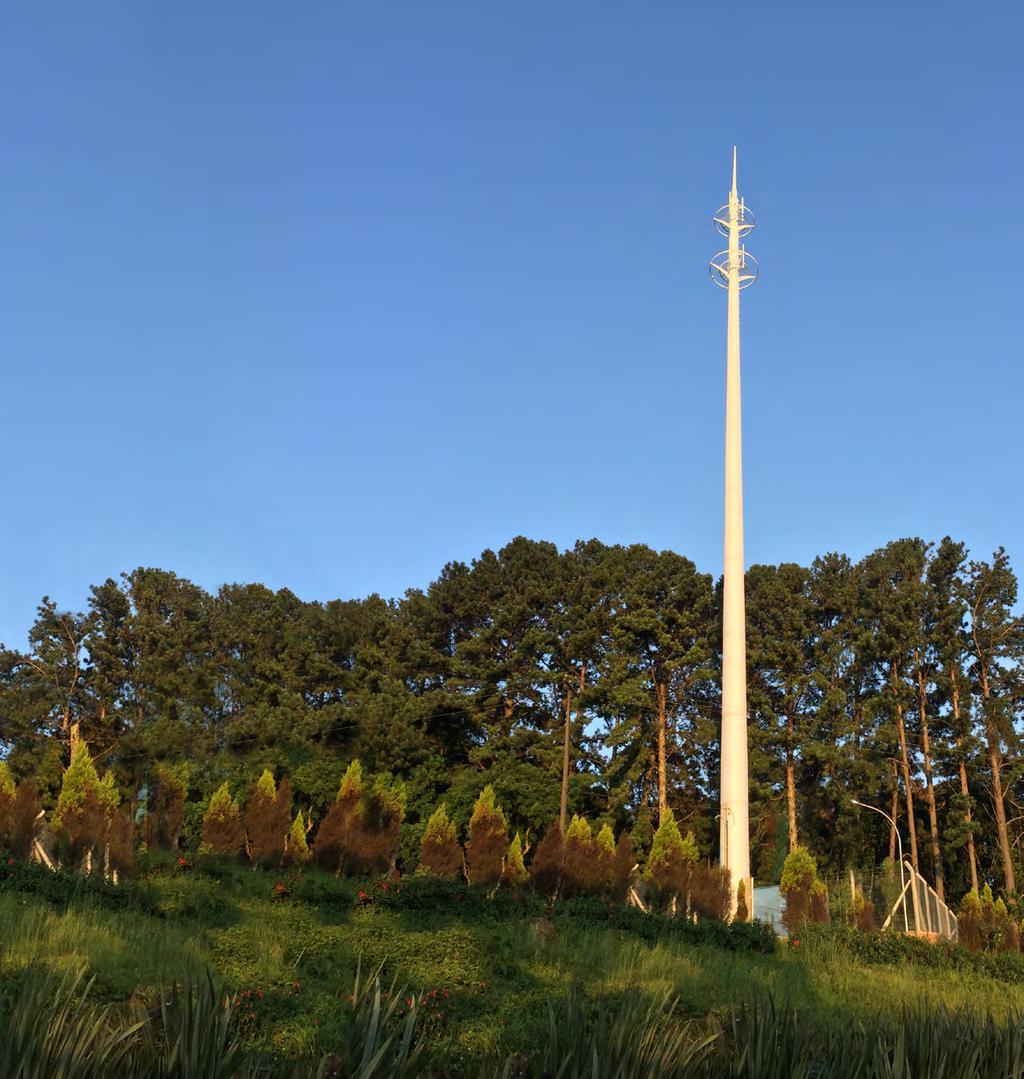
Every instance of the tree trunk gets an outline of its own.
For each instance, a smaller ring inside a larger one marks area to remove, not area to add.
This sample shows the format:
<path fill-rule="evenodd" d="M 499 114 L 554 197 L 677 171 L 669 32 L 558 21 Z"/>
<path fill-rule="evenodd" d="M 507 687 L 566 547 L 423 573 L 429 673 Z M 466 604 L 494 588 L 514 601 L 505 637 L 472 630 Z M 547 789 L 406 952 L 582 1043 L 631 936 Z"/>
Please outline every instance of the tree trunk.
<path fill-rule="evenodd" d="M 890 830 L 889 855 L 889 861 L 894 862 L 897 856 L 897 834 L 899 801 L 898 794 L 898 790 L 899 786 L 897 768 L 895 762 L 892 763 L 893 775 L 893 787 L 891 811 L 890 815 L 892 822 Z"/>
<path fill-rule="evenodd" d="M 792 716 L 787 716 L 787 723 L 789 738 L 786 750 L 786 783 L 788 822 L 788 848 L 791 853 L 798 846 L 796 811 L 796 802 L 795 781 L 792 744 L 793 729 Z"/>
<path fill-rule="evenodd" d="M 979 891 L 976 854 L 972 827 L 972 816 L 969 800 L 970 796 L 964 754 L 963 738 L 960 734 L 960 706 L 958 680 L 955 669 L 951 672 L 952 695 L 952 707 L 954 727 L 957 733 L 957 742 L 961 791 L 965 799 L 965 821 L 968 827 L 968 851 L 972 888 L 975 892 Z"/>
<path fill-rule="evenodd" d="M 983 700 L 983 712 L 995 807 L 998 839 L 1002 858 L 1006 894 L 1015 894 L 1015 876 L 1009 839 L 1001 775 L 1001 751 L 999 734 L 990 720 L 989 702 L 991 693 L 987 664 L 982 659 L 980 666 Z M 981 653 L 979 648 L 978 653 L 981 660 Z"/>
<path fill-rule="evenodd" d="M 917 672 L 919 696 L 919 713 L 922 736 L 922 744 L 926 785 L 926 799 L 929 815 L 931 849 L 936 893 L 939 899 L 944 901 L 944 877 L 940 846 L 935 793 L 933 783 L 927 711 L 927 683 L 919 659 L 917 665 Z"/>
<path fill-rule="evenodd" d="M 1008 830 L 1001 776 L 1001 765 L 998 735 L 987 729 L 989 763 L 991 771 L 998 837 L 1003 866 L 1005 889 L 1009 896 L 1015 893 L 1015 875 L 1008 835 Z"/>
<path fill-rule="evenodd" d="M 657 685 L 657 733 L 659 817 L 659 824 L 663 821 L 667 807 L 666 743 L 667 711 L 667 692 L 665 684 L 660 682 Z"/>
<path fill-rule="evenodd" d="M 972 890 L 978 893 L 979 887 L 977 865 L 973 832 L 970 827 L 972 820 L 971 810 L 968 803 L 965 813 L 965 820 L 968 826 L 968 854 L 972 885 Z M 961 786 L 961 791 L 965 798 L 969 798 L 969 790 L 965 763 L 961 757 L 959 767 Z"/>
<path fill-rule="evenodd" d="M 560 809 L 560 828 L 563 836 L 567 828 L 567 815 L 570 760 L 571 716 L 572 690 L 566 690 L 565 705 L 563 748 L 561 796 Z"/>
<path fill-rule="evenodd" d="M 913 793 L 911 785 L 910 763 L 907 742 L 905 720 L 903 706 L 897 702 L 896 706 L 898 731 L 899 735 L 908 822 L 908 829 L 911 852 L 911 863 L 915 871 L 919 873 L 919 865 L 915 822 L 914 817 Z M 893 676 L 894 688 L 896 680 Z"/>

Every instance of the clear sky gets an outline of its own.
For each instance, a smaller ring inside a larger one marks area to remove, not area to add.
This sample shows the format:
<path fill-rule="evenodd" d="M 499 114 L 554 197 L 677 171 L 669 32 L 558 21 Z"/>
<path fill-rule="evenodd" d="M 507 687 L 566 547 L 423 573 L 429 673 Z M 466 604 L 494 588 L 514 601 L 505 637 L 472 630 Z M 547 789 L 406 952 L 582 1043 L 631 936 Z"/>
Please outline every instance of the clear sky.
<path fill-rule="evenodd" d="M 671 547 L 717 575 L 721 566 L 725 297 L 710 284 L 705 265 L 720 245 L 709 218 L 727 195 L 730 147 L 739 143 L 740 188 L 760 222 L 747 244 L 762 262 L 762 279 L 743 296 L 747 561 L 805 560 L 833 548 L 858 556 L 893 537 L 957 535 L 983 556 L 1002 543 L 1024 572 L 1021 412 L 1024 384 L 1019 266 L 1024 248 L 1022 10 L 1019 4 L 811 4 L 326 2 L 126 3 L 6 4 L 0 16 L 0 442 L 5 469 L 0 527 L 0 640 L 20 646 L 41 595 L 81 607 L 89 584 L 142 564 L 172 569 L 208 587 L 255 579 L 311 599 L 397 593 L 520 533 L 569 545 L 579 536 Z"/>

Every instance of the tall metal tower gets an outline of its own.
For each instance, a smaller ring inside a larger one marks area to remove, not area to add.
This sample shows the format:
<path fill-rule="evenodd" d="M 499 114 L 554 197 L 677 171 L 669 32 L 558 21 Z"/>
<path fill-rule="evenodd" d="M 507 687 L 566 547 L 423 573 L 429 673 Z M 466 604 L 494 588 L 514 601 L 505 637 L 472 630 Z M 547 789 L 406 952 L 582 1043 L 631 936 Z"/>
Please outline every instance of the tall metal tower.
<path fill-rule="evenodd" d="M 737 887 L 742 883 L 748 890 L 747 908 L 753 914 L 750 897 L 749 808 L 743 529 L 739 293 L 758 277 L 757 261 L 746 252 L 743 239 L 755 226 L 754 216 L 737 193 L 736 150 L 734 146 L 732 170 L 732 186 L 727 203 L 712 218 L 719 233 L 728 238 L 728 248 L 712 258 L 709 269 L 713 282 L 728 291 L 725 483 L 722 711 L 720 754 L 721 782 L 720 846 L 721 864 L 731 870 L 732 906 L 735 911 Z"/>

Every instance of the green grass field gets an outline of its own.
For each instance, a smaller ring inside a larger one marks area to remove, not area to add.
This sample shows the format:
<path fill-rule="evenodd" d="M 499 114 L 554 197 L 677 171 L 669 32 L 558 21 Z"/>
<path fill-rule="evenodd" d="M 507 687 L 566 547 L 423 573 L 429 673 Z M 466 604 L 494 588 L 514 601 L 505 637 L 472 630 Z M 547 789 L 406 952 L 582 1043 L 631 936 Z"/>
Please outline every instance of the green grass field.
<path fill-rule="evenodd" d="M 6 880 L 0 892 L 0 970 L 5 985 L 15 985 L 25 969 L 86 970 L 95 977 L 96 999 L 119 1006 L 155 1000 L 163 989 L 212 971 L 217 984 L 239 1003 L 235 1011 L 246 1046 L 262 1053 L 272 1069 L 319 1058 L 345 1042 L 346 1004 L 358 962 L 367 970 L 383 965 L 386 984 L 394 980 L 408 999 L 416 995 L 430 1060 L 440 1074 L 477 1075 L 490 1063 L 527 1052 L 546 1036 L 550 1004 L 559 1006 L 573 987 L 590 1004 L 635 993 L 673 993 L 683 1016 L 724 1028 L 731 1010 L 770 996 L 776 1007 L 795 1009 L 804 1022 L 822 1029 L 846 1030 L 853 1021 L 871 1022 L 880 1013 L 898 1017 L 904 1007 L 964 1010 L 1001 1020 L 1014 1009 L 1024 1010 L 1024 965 L 1017 956 L 1004 968 L 972 969 L 963 957 L 935 966 L 925 962 L 858 959 L 839 935 L 814 933 L 765 955 L 754 948 L 765 936 L 726 940 L 724 948 L 679 935 L 667 922 L 638 915 L 607 920 L 607 904 L 581 903 L 550 912 L 534 897 L 488 899 L 464 887 L 412 889 L 401 895 L 315 873 L 277 876 L 236 867 L 207 874 L 166 863 L 150 866 L 122 895 L 103 887 L 50 884 L 36 872 Z"/>

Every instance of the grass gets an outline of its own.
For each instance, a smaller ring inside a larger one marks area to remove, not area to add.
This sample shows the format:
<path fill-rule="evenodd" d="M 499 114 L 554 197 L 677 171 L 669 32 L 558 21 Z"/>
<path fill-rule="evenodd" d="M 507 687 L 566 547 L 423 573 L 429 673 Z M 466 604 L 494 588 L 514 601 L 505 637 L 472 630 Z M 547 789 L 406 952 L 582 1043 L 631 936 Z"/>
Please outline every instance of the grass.
<path fill-rule="evenodd" d="M 503 898 L 495 905 L 466 889 L 398 900 L 375 892 L 363 903 L 358 885 L 316 873 L 280 878 L 239 868 L 181 871 L 156 862 L 132 889 L 116 897 L 78 887 L 64 899 L 48 880 L 45 895 L 36 894 L 31 877 L 5 882 L 0 894 L 0 985 L 16 985 L 28 970 L 94 978 L 91 995 L 98 1005 L 153 1007 L 168 986 L 200 983 L 208 970 L 233 1000 L 238 1029 L 247 1049 L 262 1052 L 272 1071 L 351 1049 L 352 993 L 360 963 L 364 972 L 382 965 L 384 982 L 410 987 L 408 999 L 384 1002 L 400 1010 L 413 1000 L 431 1060 L 449 1075 L 476 1075 L 537 1045 L 552 1045 L 553 1009 L 605 1007 L 609 1043 L 620 1037 L 623 1020 L 614 1018 L 642 986 L 645 1009 L 670 1006 L 699 1030 L 729 1029 L 734 1010 L 759 1000 L 838 1036 L 857 1022 L 899 1021 L 905 1007 L 970 1012 L 978 1022 L 1024 1010 L 1024 984 L 967 969 L 889 962 L 855 956 L 840 935 L 818 934 L 768 954 L 699 944 L 656 922 L 622 919 L 604 924 L 585 905 L 549 916 L 536 901 Z"/>

